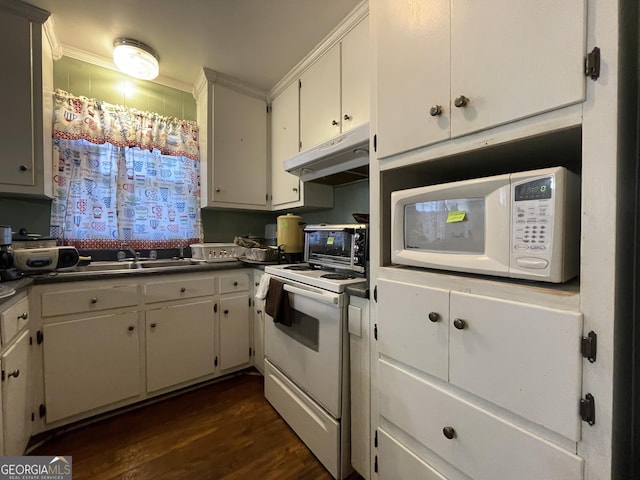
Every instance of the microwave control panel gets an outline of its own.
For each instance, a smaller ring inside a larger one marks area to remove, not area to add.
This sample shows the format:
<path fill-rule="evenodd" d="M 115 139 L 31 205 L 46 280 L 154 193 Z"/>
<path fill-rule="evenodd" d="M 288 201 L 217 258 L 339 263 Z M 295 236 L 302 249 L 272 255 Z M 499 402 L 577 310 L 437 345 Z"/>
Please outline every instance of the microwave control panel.
<path fill-rule="evenodd" d="M 518 265 L 524 268 L 537 269 L 544 269 L 548 267 L 553 245 L 553 218 L 554 214 L 553 195 L 553 176 L 548 176 L 516 185 L 514 191 L 512 218 L 512 248 Z"/>

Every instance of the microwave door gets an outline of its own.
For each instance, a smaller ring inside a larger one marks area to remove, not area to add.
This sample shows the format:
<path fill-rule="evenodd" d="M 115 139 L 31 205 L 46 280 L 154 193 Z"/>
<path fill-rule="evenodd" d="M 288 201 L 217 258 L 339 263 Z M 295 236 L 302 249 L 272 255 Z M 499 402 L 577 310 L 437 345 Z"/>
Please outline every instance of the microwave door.
<path fill-rule="evenodd" d="M 510 192 L 509 175 L 502 175 L 495 178 L 458 182 L 454 184 L 430 186 L 392 193 L 392 262 L 414 266 L 477 273 L 507 274 L 509 266 Z"/>

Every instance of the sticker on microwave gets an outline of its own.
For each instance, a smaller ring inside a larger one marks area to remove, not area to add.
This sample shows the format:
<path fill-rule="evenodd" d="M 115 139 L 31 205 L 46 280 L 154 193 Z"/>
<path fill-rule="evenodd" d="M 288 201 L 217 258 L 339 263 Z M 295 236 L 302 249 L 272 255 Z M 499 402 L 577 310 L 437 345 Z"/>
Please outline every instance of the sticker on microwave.
<path fill-rule="evenodd" d="M 446 223 L 455 223 L 464 221 L 466 218 L 466 212 L 464 211 L 450 211 L 452 212 L 448 212 Z"/>

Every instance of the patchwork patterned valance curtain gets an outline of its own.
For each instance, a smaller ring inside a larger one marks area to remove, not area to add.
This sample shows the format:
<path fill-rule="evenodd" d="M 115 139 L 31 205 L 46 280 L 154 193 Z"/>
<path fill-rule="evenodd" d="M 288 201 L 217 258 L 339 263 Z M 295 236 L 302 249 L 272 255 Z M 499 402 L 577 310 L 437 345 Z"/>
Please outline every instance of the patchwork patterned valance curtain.
<path fill-rule="evenodd" d="M 104 103 L 83 97 L 75 97 L 58 89 L 55 94 L 55 105 L 53 133 L 53 167 L 54 197 L 52 204 L 51 235 L 61 239 L 61 243 L 85 249 L 96 248 L 119 248 L 124 240 L 134 248 L 169 248 L 201 242 L 198 131 L 196 123 Z"/>

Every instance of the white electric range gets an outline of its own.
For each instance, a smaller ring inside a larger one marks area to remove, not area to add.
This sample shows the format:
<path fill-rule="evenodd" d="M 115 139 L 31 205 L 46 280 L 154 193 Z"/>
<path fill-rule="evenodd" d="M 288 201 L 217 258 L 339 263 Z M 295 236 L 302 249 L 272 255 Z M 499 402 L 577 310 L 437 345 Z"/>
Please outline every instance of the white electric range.
<path fill-rule="evenodd" d="M 327 268 L 313 267 L 306 263 L 298 263 L 296 264 L 274 265 L 265 267 L 265 273 L 281 278 L 330 291 L 330 292 L 341 293 L 345 291 L 347 286 L 353 286 L 366 283 L 366 278 L 351 272 Z"/>

